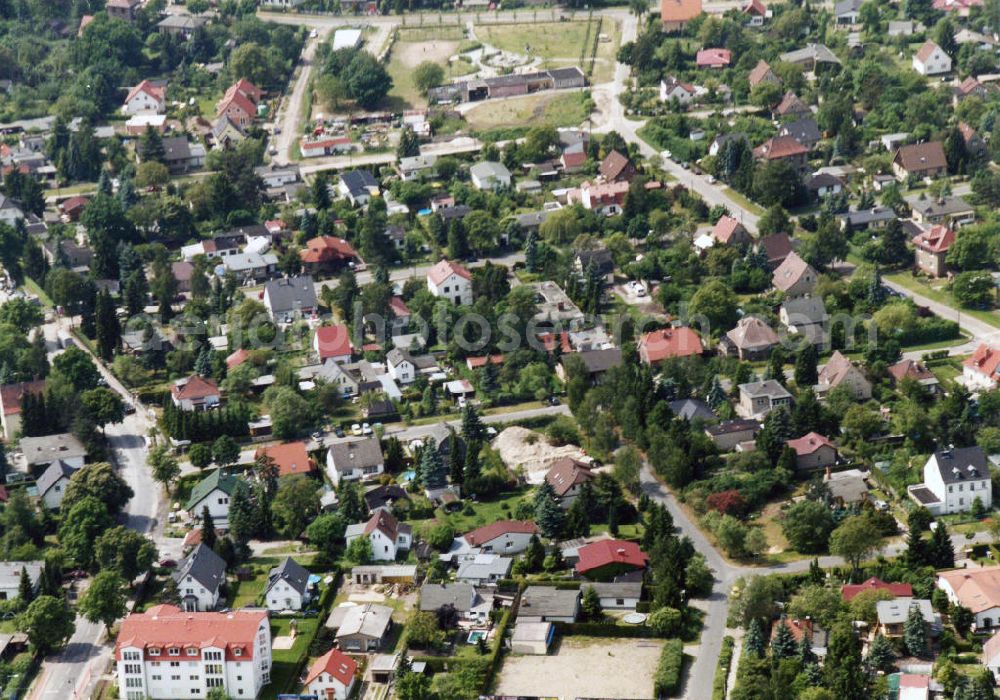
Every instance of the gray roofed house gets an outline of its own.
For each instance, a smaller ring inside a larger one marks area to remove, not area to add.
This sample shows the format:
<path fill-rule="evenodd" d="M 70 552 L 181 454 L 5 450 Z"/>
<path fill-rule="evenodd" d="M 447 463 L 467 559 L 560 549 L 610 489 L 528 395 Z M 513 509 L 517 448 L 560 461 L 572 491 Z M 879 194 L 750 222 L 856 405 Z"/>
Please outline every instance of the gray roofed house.
<path fill-rule="evenodd" d="M 817 64 L 833 64 L 840 65 L 841 61 L 837 57 L 829 48 L 822 44 L 808 43 L 805 47 L 781 54 L 779 58 L 783 62 L 792 63 L 806 67 L 810 70 L 814 70 Z"/>
<path fill-rule="evenodd" d="M 863 230 L 870 228 L 881 228 L 897 218 L 895 211 L 889 207 L 877 206 L 870 209 L 866 209 L 858 211 L 850 211 L 846 213 L 838 215 L 841 221 L 841 225 L 845 230 L 849 228 L 854 231 Z"/>
<path fill-rule="evenodd" d="M 371 172 L 365 169 L 359 169 L 341 173 L 338 191 L 355 205 L 367 203 L 370 199 L 372 192 L 378 190 L 379 184 Z"/>
<path fill-rule="evenodd" d="M 199 143 L 192 143 L 188 141 L 187 136 L 179 136 L 175 137 L 167 137 L 162 139 L 164 150 L 164 162 L 171 171 L 175 173 L 188 171 L 203 166 L 205 161 L 206 153 L 204 146 Z"/>
<path fill-rule="evenodd" d="M 384 466 L 384 460 L 379 440 L 373 436 L 367 438 L 343 440 L 330 445 L 327 455 L 327 474 L 336 486 L 342 479 L 351 480 L 356 480 L 382 473 Z"/>
<path fill-rule="evenodd" d="M 266 284 L 264 290 L 264 303 L 273 319 L 281 316 L 288 316 L 298 313 L 306 315 L 311 314 L 317 308 L 317 300 L 315 292 L 314 280 L 310 275 L 272 280 Z"/>
<path fill-rule="evenodd" d="M 586 350 L 564 356 L 556 370 L 558 376 L 565 381 L 566 377 L 565 362 L 569 357 L 576 356 L 580 358 L 592 381 L 598 381 L 607 371 L 621 365 L 622 361 L 621 349 L 615 347 Z"/>
<path fill-rule="evenodd" d="M 61 460 L 54 460 L 36 481 L 36 486 L 39 500 L 49 509 L 55 509 L 60 506 L 70 479 L 78 469 Z"/>
<path fill-rule="evenodd" d="M 463 204 L 457 204 L 453 206 L 441 208 L 437 210 L 436 214 L 441 218 L 444 223 L 448 223 L 454 220 L 460 220 L 470 213 L 472 210 L 470 206 Z"/>
<path fill-rule="evenodd" d="M 835 3 L 834 8 L 834 14 L 838 25 L 853 25 L 858 23 L 858 17 L 860 8 L 862 4 L 862 0 L 841 0 Z"/>
<path fill-rule="evenodd" d="M 191 553 L 180 564 L 177 570 L 172 575 L 172 579 L 176 582 L 183 610 L 191 612 L 212 610 L 219 601 L 221 585 L 225 582 L 226 565 L 224 560 L 210 548 L 200 542 Z"/>
<path fill-rule="evenodd" d="M 44 565 L 44 561 L 2 561 L 0 565 L 0 600 L 12 600 L 18 597 L 22 570 L 26 570 L 33 587 L 37 591 L 38 586 Z"/>
<path fill-rule="evenodd" d="M 890 20 L 888 23 L 888 29 L 887 33 L 889 37 L 904 36 L 910 36 L 915 32 L 914 22 L 911 20 Z"/>
<path fill-rule="evenodd" d="M 374 603 L 364 603 L 357 605 L 346 605 L 335 608 L 327 620 L 326 626 L 337 629 L 336 638 L 342 650 L 349 652 L 367 652 L 379 650 L 392 624 L 392 608 Z"/>
<path fill-rule="evenodd" d="M 463 561 L 459 566 L 456 576 L 456 581 L 478 585 L 489 585 L 494 584 L 499 580 L 505 578 L 509 575 L 513 562 L 513 558 L 490 554 L 480 554 L 471 559 Z"/>
<path fill-rule="evenodd" d="M 161 34 L 168 34 L 176 36 L 181 36 L 186 39 L 192 35 L 196 29 L 202 27 L 207 23 L 207 19 L 198 16 L 186 14 L 170 14 L 156 25 Z"/>
<path fill-rule="evenodd" d="M 87 450 L 81 441 L 71 433 L 64 433 L 40 437 L 22 437 L 19 446 L 28 470 L 32 472 L 37 472 L 55 461 L 60 460 L 74 466 L 83 467 L 87 454 Z"/>
<path fill-rule="evenodd" d="M 866 499 L 869 488 L 866 480 L 867 474 L 857 469 L 850 469 L 825 475 L 823 480 L 833 499 L 844 505 L 849 505 L 861 502 Z"/>
<path fill-rule="evenodd" d="M 937 634 L 941 629 L 941 616 L 935 610 L 930 600 L 903 596 L 888 600 L 881 600 L 876 602 L 876 613 L 880 630 L 887 637 L 903 636 L 905 624 L 909 615 L 911 608 L 917 608 L 926 625 L 932 634 Z"/>
<path fill-rule="evenodd" d="M 491 161 L 484 161 L 474 164 L 470 169 L 470 175 L 473 185 L 480 190 L 493 190 L 511 185 L 511 176 L 510 172 L 502 163 Z"/>
<path fill-rule="evenodd" d="M 746 383 L 738 386 L 740 399 L 736 410 L 745 418 L 758 419 L 765 417 L 771 410 L 780 406 L 790 406 L 792 402 L 792 396 L 785 387 L 775 380 L 769 379 L 762 381 Z"/>
<path fill-rule="evenodd" d="M 577 589 L 561 589 L 549 586 L 527 586 L 522 596 L 517 618 L 518 622 L 575 622 L 578 615 L 581 591 Z"/>
<path fill-rule="evenodd" d="M 584 584 L 583 588 L 584 592 L 587 587 L 592 587 L 601 599 L 602 609 L 634 609 L 641 598 L 643 584 L 641 580 L 636 581 L 608 582 L 597 582 Z"/>
<path fill-rule="evenodd" d="M 520 227 L 525 231 L 532 230 L 538 230 L 541 224 L 545 222 L 551 213 L 549 210 L 538 210 L 540 211 L 529 212 L 515 215 L 515 220 Z"/>
<path fill-rule="evenodd" d="M 912 208 L 914 222 L 925 224 L 942 224 L 953 228 L 971 222 L 975 219 L 975 208 L 959 195 L 939 198 L 914 199 L 908 202 Z"/>
<path fill-rule="evenodd" d="M 708 421 L 717 421 L 718 417 L 707 403 L 700 399 L 688 398 L 672 401 L 668 404 L 670 409 L 675 416 L 690 421 L 697 419 Z"/>
<path fill-rule="evenodd" d="M 427 612 L 435 612 L 447 605 L 451 605 L 460 613 L 468 613 L 475 607 L 478 595 L 474 586 L 470 583 L 426 583 L 420 587 L 420 611 Z"/>
<path fill-rule="evenodd" d="M 264 593 L 268 608 L 272 610 L 280 610 L 289 609 L 300 610 L 307 604 L 310 597 L 309 590 L 309 571 L 290 557 L 286 557 L 279 565 L 272 568 L 268 575 L 268 580 Z"/>
<path fill-rule="evenodd" d="M 781 136 L 791 136 L 800 143 L 810 149 L 814 148 L 821 138 L 821 133 L 815 119 L 811 117 L 803 117 L 783 125 L 778 133 Z"/>
<path fill-rule="evenodd" d="M 828 328 L 829 318 L 822 297 L 801 297 L 796 299 L 786 300 L 779 309 L 779 319 L 790 333 L 795 333 L 806 338 L 815 345 L 825 344 L 828 337 Z"/>

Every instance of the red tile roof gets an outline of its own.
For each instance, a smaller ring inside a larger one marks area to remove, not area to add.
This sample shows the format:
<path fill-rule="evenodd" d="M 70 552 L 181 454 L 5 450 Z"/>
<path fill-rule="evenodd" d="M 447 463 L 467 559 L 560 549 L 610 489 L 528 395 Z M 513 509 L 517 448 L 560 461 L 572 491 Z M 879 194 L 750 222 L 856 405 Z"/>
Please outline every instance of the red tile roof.
<path fill-rule="evenodd" d="M 272 446 L 260 447 L 255 451 L 255 459 L 265 455 L 273 461 L 278 470 L 279 477 L 309 473 L 313 471 L 315 466 L 309 457 L 304 443 L 299 441 Z"/>
<path fill-rule="evenodd" d="M 46 385 L 45 380 L 30 381 L 0 386 L 0 404 L 4 415 L 12 415 L 19 414 L 21 410 L 21 401 L 23 396 L 28 393 L 33 394 L 40 394 L 44 392 Z"/>
<path fill-rule="evenodd" d="M 702 13 L 702 0 L 660 0 L 660 8 L 661 22 L 686 22 L 691 20 L 698 16 Z"/>
<path fill-rule="evenodd" d="M 230 354 L 226 359 L 227 368 L 231 370 L 243 364 L 249 357 L 250 353 L 247 349 L 241 348 Z"/>
<path fill-rule="evenodd" d="M 706 48 L 698 51 L 696 55 L 696 63 L 698 67 L 720 67 L 727 66 L 731 63 L 732 55 L 731 50 L 720 48 Z"/>
<path fill-rule="evenodd" d="M 761 0 L 751 0 L 743 6 L 742 11 L 747 14 L 765 16 L 766 14 L 766 7 Z"/>
<path fill-rule="evenodd" d="M 390 309 L 397 318 L 402 318 L 410 316 L 411 313 L 402 297 L 398 296 L 393 296 L 389 302 Z"/>
<path fill-rule="evenodd" d="M 628 157 L 616 150 L 612 150 L 603 160 L 599 166 L 599 172 L 607 181 L 613 181 L 620 177 L 624 170 L 632 163 Z"/>
<path fill-rule="evenodd" d="M 350 686 L 357 671 L 358 665 L 351 657 L 337 649 L 332 649 L 316 660 L 310 668 L 304 682 L 306 687 L 322 674 L 329 674 L 342 686 L 346 687 Z"/>
<path fill-rule="evenodd" d="M 242 92 L 235 91 L 226 94 L 217 106 L 217 116 L 220 116 L 228 111 L 232 105 L 244 113 L 247 117 L 252 118 L 256 115 L 256 105 Z"/>
<path fill-rule="evenodd" d="M 263 91 L 255 85 L 245 78 L 241 78 L 227 89 L 226 96 L 227 97 L 238 92 L 242 94 L 248 99 L 256 104 L 260 101 Z"/>
<path fill-rule="evenodd" d="M 59 208 L 65 213 L 69 213 L 75 210 L 81 209 L 86 206 L 89 201 L 89 198 L 82 196 L 75 196 L 66 200 L 59 205 Z"/>
<path fill-rule="evenodd" d="M 922 62 L 926 62 L 931 57 L 935 51 L 941 49 L 935 42 L 928 40 L 919 48 L 916 54 L 916 58 Z"/>
<path fill-rule="evenodd" d="M 540 531 L 534 522 L 525 520 L 501 520 L 478 528 L 465 534 L 464 539 L 472 546 L 479 546 L 505 534 L 536 534 Z"/>
<path fill-rule="evenodd" d="M 306 248 L 300 252 L 300 257 L 303 262 L 313 264 L 353 259 L 358 257 L 356 251 L 345 239 L 328 236 L 321 236 L 309 240 L 306 244 Z"/>
<path fill-rule="evenodd" d="M 466 358 L 467 367 L 471 370 L 485 366 L 489 362 L 496 365 L 502 364 L 505 358 L 501 353 L 488 356 L 471 356 Z"/>
<path fill-rule="evenodd" d="M 808 619 L 803 620 L 782 618 L 772 626 L 771 639 L 774 639 L 780 625 L 785 625 L 789 630 L 794 640 L 798 643 L 805 635 L 811 639 L 814 635 L 814 626 L 812 620 Z"/>
<path fill-rule="evenodd" d="M 888 367 L 887 370 L 897 383 L 907 378 L 919 381 L 919 380 L 934 379 L 935 375 L 924 365 L 916 361 L 905 359 L 897 363 Z"/>
<path fill-rule="evenodd" d="M 754 87 L 764 81 L 765 78 L 768 74 L 773 72 L 768 63 L 763 60 L 759 60 L 756 66 L 752 69 L 748 75 L 748 81 L 751 87 Z"/>
<path fill-rule="evenodd" d="M 638 569 L 645 568 L 648 563 L 648 557 L 636 543 L 617 539 L 608 539 L 585 545 L 578 550 L 579 560 L 575 568 L 577 572 L 581 574 L 610 565 L 619 564 L 634 567 Z"/>
<path fill-rule="evenodd" d="M 460 264 L 447 260 L 442 260 L 434 266 L 428 271 L 427 276 L 433 284 L 438 285 L 444 282 L 447 278 L 453 274 L 457 275 L 467 280 L 471 280 L 471 275 L 467 269 Z"/>
<path fill-rule="evenodd" d="M 565 496 L 574 486 L 593 480 L 593 474 L 589 465 L 569 457 L 564 457 L 552 462 L 548 471 L 545 476 L 546 481 L 552 486 L 557 497 Z"/>
<path fill-rule="evenodd" d="M 209 378 L 204 378 L 199 375 L 192 375 L 181 385 L 174 384 L 171 389 L 173 396 L 179 400 L 196 400 L 203 399 L 210 396 L 217 396 L 221 394 L 215 381 Z"/>
<path fill-rule="evenodd" d="M 639 343 L 640 356 L 648 363 L 654 364 L 668 358 L 679 357 L 685 357 L 704 354 L 704 347 L 700 338 L 690 327 L 683 327 L 661 329 L 644 334 Z"/>
<path fill-rule="evenodd" d="M 742 228 L 745 231 L 743 226 L 734 218 L 724 214 L 716 223 L 712 231 L 712 236 L 719 242 L 723 244 L 729 244 Z"/>
<path fill-rule="evenodd" d="M 144 92 L 155 99 L 162 101 L 165 99 L 165 88 L 162 86 L 155 86 L 148 80 L 144 80 L 131 89 L 125 101 L 126 104 L 132 101 L 140 92 Z"/>
<path fill-rule="evenodd" d="M 773 160 L 808 154 L 808 149 L 792 136 L 776 136 L 769 139 L 752 151 L 755 157 Z"/>
<path fill-rule="evenodd" d="M 812 454 L 824 446 L 832 448 L 836 450 L 836 446 L 826 437 L 815 432 L 810 432 L 800 438 L 786 441 L 786 445 L 794 450 L 798 456 L 804 456 Z"/>
<path fill-rule="evenodd" d="M 1000 350 L 994 349 L 987 344 L 981 343 L 976 349 L 972 355 L 963 361 L 963 366 L 979 372 L 985 375 L 991 379 L 995 379 L 998 366 L 1000 366 Z"/>
<path fill-rule="evenodd" d="M 151 648 L 162 650 L 154 659 L 161 660 L 169 658 L 165 649 L 176 647 L 184 649 L 193 648 L 197 650 L 196 656 L 188 656 L 186 652 L 177 658 L 189 660 L 200 658 L 202 648 L 224 648 L 227 661 L 248 661 L 254 658 L 256 636 L 261 624 L 267 625 L 268 615 L 266 611 L 239 610 L 228 613 L 204 612 L 184 612 L 174 605 L 157 605 L 140 614 L 132 613 L 122 622 L 115 646 L 115 658 L 121 661 L 121 649 L 129 647 L 145 648 L 147 660 Z"/>
<path fill-rule="evenodd" d="M 937 170 L 946 168 L 947 162 L 941 141 L 932 141 L 923 143 L 902 145 L 898 148 L 892 162 L 908 172 L 921 172 L 929 170 Z"/>
<path fill-rule="evenodd" d="M 331 357 L 351 356 L 353 352 L 349 330 L 346 324 L 338 324 L 331 326 L 321 326 L 316 329 L 314 346 L 317 350 L 321 361 Z"/>
<path fill-rule="evenodd" d="M 393 542 L 397 542 L 397 537 L 401 528 L 407 528 L 410 526 L 401 525 L 397 519 L 389 512 L 381 508 L 373 514 L 365 524 L 363 533 L 367 536 L 376 530 L 380 531 L 384 535 Z"/>
<path fill-rule="evenodd" d="M 544 333 L 537 336 L 538 340 L 543 344 L 545 351 L 551 353 L 555 351 L 557 344 L 557 339 L 555 333 Z M 558 339 L 560 350 L 563 354 L 571 353 L 573 350 L 568 331 L 560 331 Z"/>
<path fill-rule="evenodd" d="M 947 251 L 955 241 L 956 233 L 950 229 L 941 225 L 934 225 L 929 229 L 920 234 L 913 239 L 914 245 L 930 253 L 943 253 Z"/>
<path fill-rule="evenodd" d="M 842 587 L 841 591 L 843 600 L 847 602 L 851 601 L 854 597 L 863 592 L 869 590 L 885 590 L 897 597 L 911 597 L 913 593 L 911 584 L 905 583 L 887 583 L 876 577 L 872 577 L 860 584 L 847 584 Z"/>

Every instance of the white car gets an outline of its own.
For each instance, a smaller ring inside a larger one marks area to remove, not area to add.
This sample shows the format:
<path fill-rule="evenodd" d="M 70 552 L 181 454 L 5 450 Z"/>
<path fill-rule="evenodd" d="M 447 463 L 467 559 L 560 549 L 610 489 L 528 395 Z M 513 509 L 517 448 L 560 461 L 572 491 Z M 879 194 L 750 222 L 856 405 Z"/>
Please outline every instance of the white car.
<path fill-rule="evenodd" d="M 371 435 L 373 431 L 369 423 L 365 422 L 362 427 L 362 431 L 361 431 L 363 435 Z"/>
<path fill-rule="evenodd" d="M 362 435 L 362 428 L 360 424 L 354 423 L 351 428 L 352 435 L 358 436 Z"/>
<path fill-rule="evenodd" d="M 707 182 L 710 184 L 715 184 L 716 180 L 715 176 L 709 175 L 707 178 Z"/>

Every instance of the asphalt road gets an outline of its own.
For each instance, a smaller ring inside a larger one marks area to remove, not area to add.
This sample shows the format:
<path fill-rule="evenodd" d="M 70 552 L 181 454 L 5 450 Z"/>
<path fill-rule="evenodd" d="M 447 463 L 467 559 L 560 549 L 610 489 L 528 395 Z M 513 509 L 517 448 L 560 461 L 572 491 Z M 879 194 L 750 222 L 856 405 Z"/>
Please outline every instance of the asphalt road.
<path fill-rule="evenodd" d="M 132 529 L 151 536 L 161 549 L 167 544 L 160 536 L 162 532 L 162 520 L 166 505 L 161 487 L 153 482 L 146 464 L 145 436 L 150 426 L 145 407 L 139 406 L 135 413 L 126 417 L 123 423 L 107 426 L 107 435 L 112 461 L 135 493 L 125 508 L 125 524 Z M 27 696 L 32 700 L 58 700 L 90 698 L 94 685 L 110 659 L 111 649 L 107 642 L 103 624 L 92 623 L 79 616 L 76 620 L 76 629 L 65 648 L 61 652 L 46 659 L 37 679 Z M 102 366 L 97 363 L 109 386 L 130 402 L 129 392 Z M 54 322 L 44 328 L 53 356 L 59 352 L 53 346 L 57 327 Z M 68 322 L 62 318 L 63 326 L 68 328 Z"/>

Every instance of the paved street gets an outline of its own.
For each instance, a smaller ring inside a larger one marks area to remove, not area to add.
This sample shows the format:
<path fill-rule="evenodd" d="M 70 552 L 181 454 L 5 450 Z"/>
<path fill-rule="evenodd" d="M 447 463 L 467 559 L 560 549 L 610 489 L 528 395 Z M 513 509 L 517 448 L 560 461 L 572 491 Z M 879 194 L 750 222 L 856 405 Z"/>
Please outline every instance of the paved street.
<path fill-rule="evenodd" d="M 161 487 L 152 480 L 146 465 L 145 436 L 150 426 L 145 407 L 139 406 L 135 413 L 126 417 L 123 423 L 107 426 L 107 434 L 113 462 L 135 493 L 126 507 L 125 514 L 128 527 L 151 536 L 163 555 L 166 542 L 160 537 L 163 519 L 167 505 Z M 45 660 L 39 675 L 28 694 L 31 700 L 65 700 L 69 698 L 89 698 L 94 685 L 110 658 L 111 649 L 106 643 L 104 627 L 77 616 L 75 632 L 62 652 Z M 67 331 L 70 323 L 64 318 L 43 327 L 52 356 L 56 354 L 55 343 L 60 322 Z M 98 363 L 101 372 L 110 387 L 129 400 L 129 393 L 111 374 Z"/>

